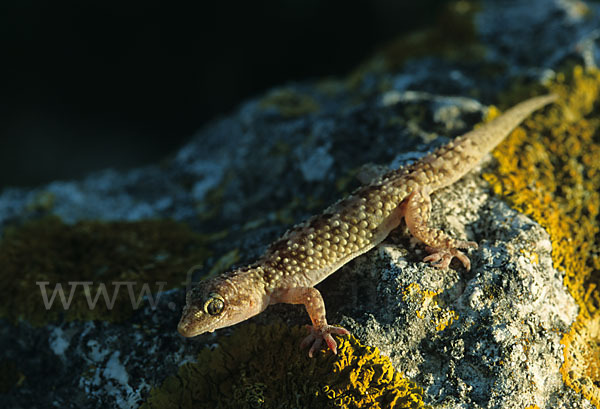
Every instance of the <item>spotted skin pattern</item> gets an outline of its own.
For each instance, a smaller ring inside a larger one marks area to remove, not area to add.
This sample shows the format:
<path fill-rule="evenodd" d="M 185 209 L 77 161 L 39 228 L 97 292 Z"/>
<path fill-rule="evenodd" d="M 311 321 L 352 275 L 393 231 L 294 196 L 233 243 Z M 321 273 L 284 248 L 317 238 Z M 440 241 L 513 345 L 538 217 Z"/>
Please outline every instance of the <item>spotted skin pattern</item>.
<path fill-rule="evenodd" d="M 178 330 L 184 337 L 191 337 L 241 322 L 263 311 L 268 305 L 277 303 L 304 304 L 311 320 L 310 333 L 301 344 L 302 348 L 310 346 L 308 354 L 311 358 L 324 342 L 336 354 L 337 346 L 332 334 L 349 334 L 344 328 L 332 326 L 327 323 L 325 308 L 321 293 L 313 287 L 352 259 L 366 252 L 384 240 L 390 232 L 398 226 L 403 217 L 411 234 L 424 243 L 429 254 L 424 260 L 439 268 L 447 268 L 455 256 L 467 270 L 471 268 L 469 258 L 459 249 L 476 248 L 477 243 L 451 239 L 443 231 L 427 226 L 431 209 L 430 194 L 455 182 L 477 165 L 479 161 L 521 122 L 534 111 L 556 100 L 556 95 L 545 95 L 521 102 L 494 120 L 454 140 L 411 165 L 389 172 L 354 191 L 351 195 L 327 208 L 324 212 L 293 228 L 271 245 L 263 256 L 254 264 L 225 273 L 221 276 L 204 281 L 188 292 Z"/>

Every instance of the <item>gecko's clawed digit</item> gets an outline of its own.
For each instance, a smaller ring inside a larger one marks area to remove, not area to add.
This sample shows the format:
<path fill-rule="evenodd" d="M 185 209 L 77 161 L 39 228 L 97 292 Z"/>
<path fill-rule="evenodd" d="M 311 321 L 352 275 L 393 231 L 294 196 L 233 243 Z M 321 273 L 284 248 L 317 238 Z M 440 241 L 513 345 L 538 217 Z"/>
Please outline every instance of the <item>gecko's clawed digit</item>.
<path fill-rule="evenodd" d="M 349 331 L 341 327 L 326 325 L 318 329 L 311 325 L 306 326 L 310 332 L 309 335 L 304 338 L 299 347 L 303 349 L 310 345 L 310 348 L 308 352 L 309 357 L 312 358 L 314 354 L 321 347 L 323 340 L 330 350 L 335 354 L 337 354 L 337 344 L 331 334 L 342 335 L 348 335 Z"/>
<path fill-rule="evenodd" d="M 425 262 L 429 262 L 435 267 L 442 269 L 448 267 L 452 259 L 455 257 L 461 262 L 467 271 L 469 271 L 471 266 L 469 258 L 462 252 L 457 249 L 477 248 L 478 246 L 476 242 L 456 241 L 456 248 L 437 248 L 426 246 L 426 252 L 431 253 L 422 260 Z"/>

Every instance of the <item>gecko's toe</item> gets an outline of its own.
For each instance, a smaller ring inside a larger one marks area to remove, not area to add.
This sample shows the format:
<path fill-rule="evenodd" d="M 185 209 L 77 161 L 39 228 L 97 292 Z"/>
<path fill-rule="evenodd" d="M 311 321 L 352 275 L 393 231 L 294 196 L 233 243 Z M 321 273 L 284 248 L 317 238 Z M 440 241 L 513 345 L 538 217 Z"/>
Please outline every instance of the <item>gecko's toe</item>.
<path fill-rule="evenodd" d="M 336 342 L 331 335 L 332 334 L 326 333 L 323 337 L 328 347 L 333 353 L 337 355 L 337 344 Z"/>
<path fill-rule="evenodd" d="M 315 337 L 312 332 L 310 334 L 303 339 L 299 346 L 301 350 L 302 349 L 303 349 L 310 345 L 315 341 Z"/>
<path fill-rule="evenodd" d="M 451 260 L 455 257 L 462 263 L 467 271 L 469 271 L 471 266 L 469 258 L 462 252 L 456 248 L 448 249 L 433 248 L 428 246 L 426 249 L 430 254 L 423 259 L 424 262 L 428 262 L 434 267 L 442 269 L 447 268 L 450 264 Z M 459 244 L 460 248 L 477 247 L 477 244 L 473 242 L 460 242 Z"/>
<path fill-rule="evenodd" d="M 435 265 L 439 264 L 443 257 L 443 255 L 441 251 L 427 247 L 426 249 L 430 254 L 423 259 L 424 262 L 427 262 L 433 264 L 431 265 Z"/>
<path fill-rule="evenodd" d="M 315 339 L 312 345 L 309 350 L 308 354 L 310 358 L 312 358 L 315 352 L 318 351 L 321 346 L 323 340 L 322 338 L 319 338 Z"/>
<path fill-rule="evenodd" d="M 311 326 L 307 326 L 310 330 L 310 334 L 304 338 L 300 345 L 302 349 L 310 345 L 311 346 L 308 352 L 309 357 L 312 358 L 314 354 L 321 346 L 324 340 L 329 349 L 335 354 L 337 354 L 337 344 L 331 334 L 342 335 L 346 335 L 350 332 L 341 327 L 340 327 L 326 325 L 318 329 Z"/>
<path fill-rule="evenodd" d="M 471 266 L 470 259 L 463 253 L 457 250 L 455 250 L 456 252 L 456 254 L 454 254 L 455 257 L 459 259 L 467 271 L 470 271 Z"/>
<path fill-rule="evenodd" d="M 448 267 L 452 258 L 452 256 L 443 252 L 438 252 L 430 254 L 422 260 L 429 263 L 436 268 L 443 269 Z"/>

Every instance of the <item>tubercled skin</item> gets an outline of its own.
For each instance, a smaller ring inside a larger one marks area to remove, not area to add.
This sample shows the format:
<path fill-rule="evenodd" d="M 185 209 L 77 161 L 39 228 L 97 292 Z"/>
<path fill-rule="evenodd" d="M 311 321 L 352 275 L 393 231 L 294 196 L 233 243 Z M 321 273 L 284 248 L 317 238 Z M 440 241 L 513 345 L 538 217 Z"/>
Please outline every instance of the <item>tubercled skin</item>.
<path fill-rule="evenodd" d="M 534 111 L 556 100 L 557 95 L 546 95 L 527 100 L 516 105 L 494 120 L 456 139 L 409 166 L 388 172 L 356 190 L 348 197 L 327 208 L 324 212 L 292 228 L 281 238 L 273 243 L 259 260 L 252 265 L 225 273 L 220 276 L 203 282 L 189 292 L 178 329 L 183 336 L 190 337 L 239 323 L 263 311 L 268 305 L 277 303 L 304 304 L 311 320 L 310 333 L 300 345 L 309 348 L 309 357 L 324 343 L 336 354 L 337 346 L 331 334 L 348 335 L 348 330 L 327 324 L 325 307 L 321 294 L 313 287 L 352 259 L 368 251 L 385 239 L 391 230 L 397 227 L 404 218 L 412 235 L 424 243 L 429 254 L 424 260 L 439 268 L 447 268 L 454 256 L 469 270 L 470 259 L 459 249 L 476 248 L 477 243 L 452 239 L 440 230 L 428 226 L 431 209 L 430 194 L 455 182 L 477 165 L 479 161 L 521 122 Z"/>

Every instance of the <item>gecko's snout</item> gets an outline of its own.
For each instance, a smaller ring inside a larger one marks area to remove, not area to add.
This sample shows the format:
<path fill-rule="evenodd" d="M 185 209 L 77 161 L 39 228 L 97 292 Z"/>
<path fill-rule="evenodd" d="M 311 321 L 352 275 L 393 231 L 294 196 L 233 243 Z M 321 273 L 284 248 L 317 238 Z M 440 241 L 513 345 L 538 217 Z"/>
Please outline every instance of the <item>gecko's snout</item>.
<path fill-rule="evenodd" d="M 203 311 L 195 307 L 185 306 L 183 312 L 177 327 L 178 332 L 183 336 L 187 338 L 193 337 L 208 332 L 213 332 L 216 328 L 211 322 L 207 322 L 208 314 L 204 314 Z"/>
<path fill-rule="evenodd" d="M 213 332 L 215 329 L 210 329 L 204 330 L 200 329 L 197 325 L 182 318 L 177 327 L 178 332 L 183 336 L 187 338 L 194 337 L 203 333 L 208 332 Z"/>
<path fill-rule="evenodd" d="M 197 314 L 193 311 L 190 311 L 186 305 L 183 312 L 177 327 L 178 332 L 185 337 L 192 337 L 198 335 L 197 326 L 198 325 L 194 325 L 194 321 L 195 321 L 192 317 Z"/>
<path fill-rule="evenodd" d="M 190 336 L 189 323 L 182 317 L 179 323 L 178 324 L 177 329 L 180 334 L 185 337 L 189 337 Z"/>

